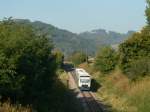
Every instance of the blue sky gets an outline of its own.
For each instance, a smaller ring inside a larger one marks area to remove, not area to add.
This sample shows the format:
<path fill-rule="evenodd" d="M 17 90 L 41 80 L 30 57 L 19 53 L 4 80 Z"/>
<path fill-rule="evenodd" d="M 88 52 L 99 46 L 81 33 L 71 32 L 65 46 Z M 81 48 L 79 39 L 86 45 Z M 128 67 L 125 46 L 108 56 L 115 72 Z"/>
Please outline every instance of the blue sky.
<path fill-rule="evenodd" d="M 38 20 L 51 24 L 63 29 L 66 29 L 73 32 L 81 32 L 89 30 L 102 28 L 108 30 L 116 31 L 121 32 L 126 32 L 129 30 L 134 30 L 138 31 L 139 30 L 144 26 L 146 22 L 144 14 L 145 7 L 146 5 L 145 0 L 0 0 L 0 20 L 1 18 L 13 16 L 11 17 L 18 18 L 29 19 L 33 21 Z"/>

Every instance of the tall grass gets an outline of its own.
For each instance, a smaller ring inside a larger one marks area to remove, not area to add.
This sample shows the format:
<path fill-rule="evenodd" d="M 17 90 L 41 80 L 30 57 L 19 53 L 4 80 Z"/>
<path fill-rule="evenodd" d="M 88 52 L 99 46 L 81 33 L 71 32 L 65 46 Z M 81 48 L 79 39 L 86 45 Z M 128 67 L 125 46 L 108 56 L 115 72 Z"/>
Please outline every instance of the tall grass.
<path fill-rule="evenodd" d="M 32 112 L 32 109 L 29 107 L 24 107 L 20 105 L 15 104 L 17 105 L 13 105 L 8 101 L 9 102 L 1 103 L 0 106 L 0 112 Z"/>
<path fill-rule="evenodd" d="M 150 112 L 150 77 L 146 77 L 135 82 L 131 82 L 128 78 L 123 75 L 120 70 L 116 70 L 116 71 L 110 74 L 110 75 L 106 77 L 102 76 L 98 78 L 102 79 L 100 81 L 101 85 L 102 83 L 102 88 L 99 90 L 98 95 L 103 98 L 103 99 L 107 104 L 112 106 L 112 111 L 117 112 Z"/>
<path fill-rule="evenodd" d="M 100 100 L 103 100 L 106 104 L 112 106 L 111 111 L 116 112 L 150 112 L 150 78 L 149 76 L 142 78 L 137 79 L 139 80 L 133 81 L 129 80 L 127 76 L 122 73 L 120 69 L 117 68 L 116 70 L 111 73 L 107 75 L 104 75 L 99 72 L 94 71 L 91 66 L 84 63 L 85 64 L 81 64 L 80 67 L 86 69 L 92 75 L 94 79 L 102 85 L 102 87 L 98 90 L 97 95 Z"/>
<path fill-rule="evenodd" d="M 149 112 L 150 110 L 150 77 L 146 77 L 148 78 L 144 78 L 143 80 L 136 83 L 131 86 L 130 91 L 131 92 L 128 92 L 129 99 L 128 97 L 129 106 L 130 105 L 132 105 L 136 107 L 137 111 L 138 112 Z"/>

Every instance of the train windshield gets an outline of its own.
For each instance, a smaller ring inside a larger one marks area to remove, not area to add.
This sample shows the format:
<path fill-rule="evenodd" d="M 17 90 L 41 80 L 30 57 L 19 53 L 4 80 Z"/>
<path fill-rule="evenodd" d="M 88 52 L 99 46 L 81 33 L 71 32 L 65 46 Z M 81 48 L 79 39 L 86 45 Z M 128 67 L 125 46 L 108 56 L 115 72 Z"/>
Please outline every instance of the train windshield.
<path fill-rule="evenodd" d="M 84 78 L 80 79 L 80 82 L 83 83 L 89 83 L 90 81 L 90 79 L 88 78 Z"/>

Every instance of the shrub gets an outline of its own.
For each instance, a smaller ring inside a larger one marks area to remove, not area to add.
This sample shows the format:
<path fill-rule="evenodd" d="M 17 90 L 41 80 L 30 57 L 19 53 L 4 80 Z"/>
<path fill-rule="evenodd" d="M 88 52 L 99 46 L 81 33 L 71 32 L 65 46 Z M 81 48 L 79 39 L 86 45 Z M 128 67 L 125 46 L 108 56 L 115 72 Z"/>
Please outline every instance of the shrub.
<path fill-rule="evenodd" d="M 107 47 L 103 48 L 100 52 L 99 51 L 96 57 L 95 64 L 94 64 L 96 69 L 101 71 L 103 73 L 108 73 L 113 70 L 114 70 L 117 64 L 117 54 L 113 49 L 109 47 Z"/>
<path fill-rule="evenodd" d="M 63 66 L 64 56 L 62 52 L 59 50 L 57 49 L 53 51 L 53 53 L 56 58 L 56 60 L 57 68 L 61 68 Z"/>
<path fill-rule="evenodd" d="M 145 57 L 147 58 L 141 58 L 143 59 L 136 60 L 129 65 L 130 67 L 126 69 L 127 75 L 128 73 L 129 78 L 134 80 L 135 79 L 138 77 L 142 77 L 146 75 L 149 75 L 150 73 L 150 62 L 149 58 Z"/>
<path fill-rule="evenodd" d="M 74 52 L 70 58 L 70 59 L 73 63 L 75 66 L 76 66 L 84 62 L 86 62 L 87 58 L 86 54 L 82 52 L 78 51 L 80 52 Z"/>

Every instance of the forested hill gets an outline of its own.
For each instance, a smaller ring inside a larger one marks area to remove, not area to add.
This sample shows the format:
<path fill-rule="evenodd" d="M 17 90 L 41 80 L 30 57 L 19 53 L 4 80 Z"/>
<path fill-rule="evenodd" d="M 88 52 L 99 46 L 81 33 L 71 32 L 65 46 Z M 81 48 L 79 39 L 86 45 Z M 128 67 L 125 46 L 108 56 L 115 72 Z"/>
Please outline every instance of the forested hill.
<path fill-rule="evenodd" d="M 103 29 L 96 29 L 98 30 L 93 30 L 89 32 L 84 32 L 79 34 L 80 37 L 86 39 L 93 41 L 94 41 L 94 42 L 97 46 L 100 45 L 109 45 L 118 44 L 122 42 L 134 33 L 134 31 L 129 31 L 126 33 L 119 33 L 112 31 L 107 31 Z"/>
<path fill-rule="evenodd" d="M 44 34 L 48 35 L 48 37 L 52 39 L 55 46 L 57 48 L 61 50 L 62 50 L 65 55 L 68 55 L 75 51 L 83 51 L 88 53 L 89 54 L 95 54 L 96 50 L 102 46 L 107 45 L 118 44 L 122 42 L 130 36 L 133 32 L 134 31 L 130 31 L 124 34 L 119 33 L 111 31 L 105 32 L 107 31 L 103 29 L 95 30 L 89 32 L 85 32 L 78 34 L 76 34 L 66 30 L 60 29 L 52 25 L 44 23 L 39 21 L 31 22 L 30 20 L 22 19 L 15 19 L 16 22 L 19 22 L 23 24 L 28 24 L 32 25 L 36 32 L 40 34 Z"/>

